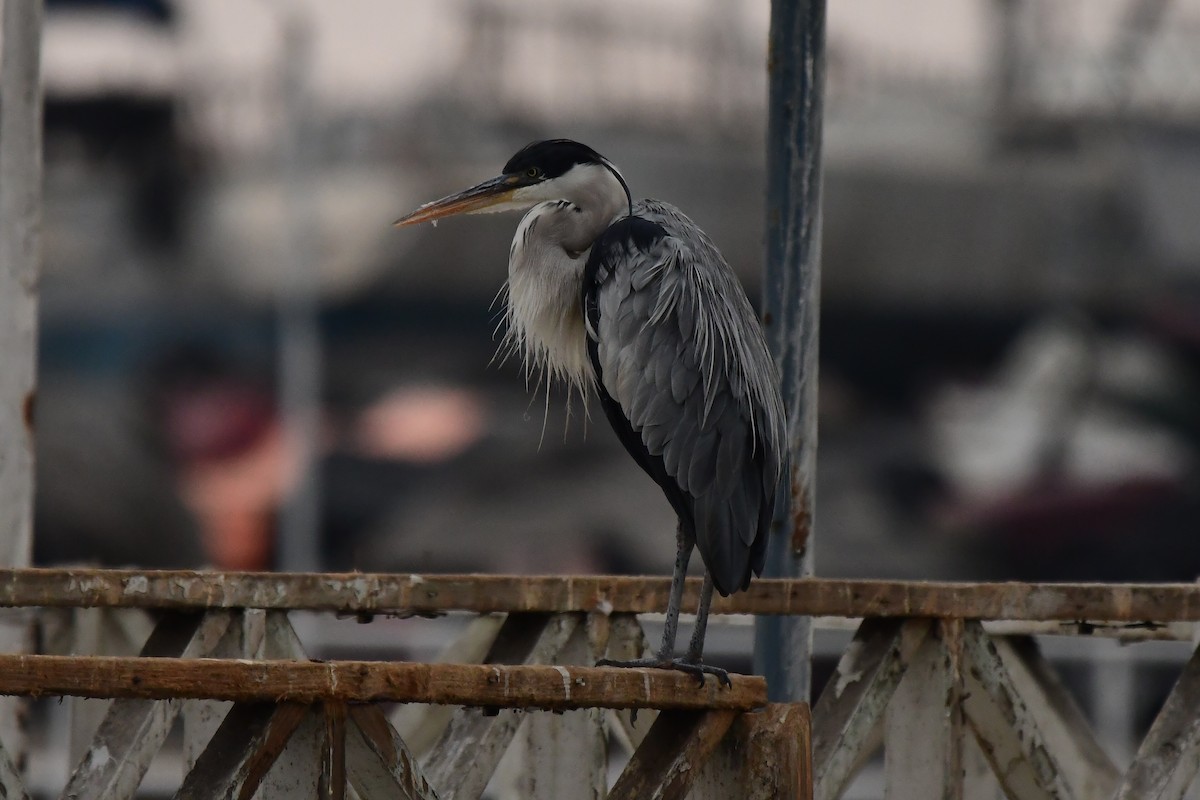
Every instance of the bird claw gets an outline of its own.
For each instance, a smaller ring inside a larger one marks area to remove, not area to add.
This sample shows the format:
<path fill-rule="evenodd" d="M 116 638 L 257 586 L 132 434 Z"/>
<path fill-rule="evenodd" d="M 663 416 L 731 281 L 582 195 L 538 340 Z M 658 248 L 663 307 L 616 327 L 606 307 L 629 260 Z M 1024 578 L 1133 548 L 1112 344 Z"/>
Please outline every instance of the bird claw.
<path fill-rule="evenodd" d="M 602 666 L 624 668 L 649 668 L 675 670 L 690 674 L 697 678 L 699 687 L 705 684 L 705 675 L 712 674 L 727 688 L 732 688 L 732 683 L 727 671 L 721 668 L 701 663 L 698 659 L 684 658 L 666 658 L 651 657 L 629 660 L 600 659 L 595 666 Z"/>

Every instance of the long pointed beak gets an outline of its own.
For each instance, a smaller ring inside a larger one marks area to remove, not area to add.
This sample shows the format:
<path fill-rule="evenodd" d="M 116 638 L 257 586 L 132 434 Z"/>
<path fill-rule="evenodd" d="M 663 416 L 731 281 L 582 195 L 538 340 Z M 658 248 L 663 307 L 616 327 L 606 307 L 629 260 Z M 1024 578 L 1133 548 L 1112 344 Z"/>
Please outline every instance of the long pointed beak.
<path fill-rule="evenodd" d="M 458 193 L 424 204 L 409 214 L 395 221 L 394 226 L 407 226 L 458 214 L 477 213 L 509 201 L 514 193 L 520 186 L 512 176 L 502 175 Z"/>

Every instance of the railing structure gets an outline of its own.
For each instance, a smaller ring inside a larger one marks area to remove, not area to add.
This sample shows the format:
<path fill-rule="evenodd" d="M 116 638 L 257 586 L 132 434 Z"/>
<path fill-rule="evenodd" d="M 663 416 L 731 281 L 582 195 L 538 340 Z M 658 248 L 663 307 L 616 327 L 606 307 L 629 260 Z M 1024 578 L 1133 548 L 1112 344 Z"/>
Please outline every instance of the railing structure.
<path fill-rule="evenodd" d="M 717 601 L 713 612 L 861 618 L 859 628 L 813 710 L 810 773 L 807 710 L 803 705 L 765 705 L 765 687 L 759 678 L 735 676 L 730 689 L 672 672 L 590 667 L 599 656 L 629 657 L 646 651 L 637 615 L 664 609 L 669 581 L 657 578 L 336 574 L 250 574 L 68 570 L 0 571 L 0 606 L 41 608 L 44 650 L 70 652 L 83 636 L 112 646 L 120 630 L 114 609 L 151 609 L 162 615 L 137 658 L 70 655 L 0 656 L 0 693 L 116 698 L 93 735 L 83 736 L 65 797 L 130 797 L 177 716 L 183 719 L 187 771 L 177 797 L 270 797 L 311 785 L 330 797 L 404 797 L 479 797 L 513 741 L 525 749 L 518 785 L 527 798 L 615 797 L 781 798 L 814 796 L 823 800 L 841 797 L 856 773 L 882 745 L 886 798 L 1124 798 L 1183 798 L 1200 765 L 1200 651 L 1189 660 L 1128 769 L 1117 769 L 1031 635 L 1118 636 L 1128 639 L 1188 638 L 1200 614 L 1200 585 L 962 584 L 809 579 L 756 581 L 747 592 Z M 286 614 L 295 608 L 348 614 L 420 616 L 463 610 L 482 614 L 450 650 L 458 663 L 432 664 L 344 661 L 309 662 Z M 605 782 L 610 736 L 634 752 L 631 761 L 610 789 Z M 101 614 L 69 636 L 55 635 L 53 620 L 78 613 Z M 14 770 L 3 770 L 9 797 L 19 796 Z M 404 706 L 389 719 L 378 703 L 433 704 Z M 694 600 L 700 586 L 692 581 L 684 602 Z"/>
<path fill-rule="evenodd" d="M 132 798 L 176 721 L 182 719 L 185 763 L 176 798 L 229 798 L 313 796 L 324 798 L 478 798 L 514 741 L 525 748 L 517 782 L 519 796 L 531 798 L 811 798 L 807 705 L 768 705 L 762 678 L 733 675 L 730 687 L 677 672 L 592 667 L 599 657 L 630 658 L 647 650 L 635 612 L 665 608 L 667 582 L 659 579 L 628 579 L 144 572 L 85 570 L 11 570 L 0 573 L 0 606 L 38 608 L 45 654 L 0 656 L 0 694 L 114 699 L 104 710 L 83 702 L 72 720 L 75 765 L 62 798 Z M 463 663 L 310 661 L 288 618 L 295 608 L 358 615 L 432 615 L 461 610 L 486 612 L 451 649 Z M 8 799 L 27 796 L 17 771 L 6 755 L 0 758 L 0 786 Z M 633 753 L 619 778 L 607 787 L 610 736 Z M 79 654 L 93 645 L 119 651 L 122 639 L 141 649 L 138 656 Z M 130 609 L 159 615 L 143 645 L 139 641 L 151 627 L 128 616 Z M 393 725 L 381 704 L 402 704 Z"/>

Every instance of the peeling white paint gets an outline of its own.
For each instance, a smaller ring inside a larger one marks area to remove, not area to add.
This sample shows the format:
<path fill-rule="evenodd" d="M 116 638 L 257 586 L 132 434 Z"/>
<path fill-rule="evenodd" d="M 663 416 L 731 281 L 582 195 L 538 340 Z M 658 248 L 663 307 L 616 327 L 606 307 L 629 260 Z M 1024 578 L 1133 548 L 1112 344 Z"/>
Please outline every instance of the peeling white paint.
<path fill-rule="evenodd" d="M 845 690 L 851 685 L 861 680 L 864 676 L 864 670 L 860 669 L 853 671 L 841 672 L 840 667 L 844 664 L 854 664 L 860 660 L 864 642 L 856 639 L 850 643 L 841 659 L 837 681 L 834 687 L 835 697 L 840 698 Z"/>
<path fill-rule="evenodd" d="M 95 770 L 103 767 L 113 760 L 111 753 L 106 745 L 101 745 L 90 750 L 87 757 L 87 768 L 90 770 Z"/>
<path fill-rule="evenodd" d="M 563 687 L 566 701 L 571 699 L 571 677 L 569 671 L 564 667 L 559 665 L 555 665 L 554 668 L 562 677 Z"/>
<path fill-rule="evenodd" d="M 125 582 L 124 591 L 125 594 L 147 594 L 149 591 L 149 579 L 144 575 L 133 575 Z"/>

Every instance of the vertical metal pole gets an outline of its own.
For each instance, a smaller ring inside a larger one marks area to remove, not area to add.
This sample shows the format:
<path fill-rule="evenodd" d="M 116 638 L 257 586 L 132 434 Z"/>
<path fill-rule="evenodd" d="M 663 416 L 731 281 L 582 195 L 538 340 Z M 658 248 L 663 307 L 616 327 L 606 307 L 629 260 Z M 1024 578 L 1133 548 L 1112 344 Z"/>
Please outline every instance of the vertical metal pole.
<path fill-rule="evenodd" d="M 40 79 L 40 53 L 42 21 L 42 0 L 6 0 L 0 25 L 3 50 L 0 68 L 0 567 L 29 567 L 32 549 L 34 438 L 34 410 L 36 385 L 37 287 L 41 256 L 39 231 L 41 210 L 42 156 L 42 97 Z M 30 646 L 31 631 L 27 614 L 19 610 L 0 613 L 0 653 L 27 652 Z M 24 749 L 16 699 L 5 699 L 0 706 L 0 739 L 19 766 Z"/>
<path fill-rule="evenodd" d="M 769 344 L 779 368 L 789 427 L 789 441 L 792 463 L 790 506 L 777 509 L 768 551 L 766 574 L 775 577 L 805 577 L 813 574 L 812 534 L 815 504 L 815 468 L 817 440 L 817 380 L 819 320 L 823 97 L 826 0 L 773 0 L 768 59 L 769 83 L 769 112 L 767 162 L 767 232 L 763 322 Z M 756 622 L 755 669 L 767 678 L 772 702 L 808 701 L 811 685 L 811 619 L 807 617 L 760 617 Z"/>
<path fill-rule="evenodd" d="M 282 94 L 285 120 L 282 185 L 285 217 L 284 248 L 285 269 L 279 287 L 279 391 L 284 430 L 299 462 L 299 478 L 289 497 L 285 499 L 280 521 L 277 564 L 287 571 L 310 571 L 319 568 L 321 501 L 318 469 L 321 403 L 321 354 L 317 292 L 317 249 L 310 169 L 306 72 L 311 61 L 309 23 L 287 7 L 282 11 L 284 40 Z"/>

